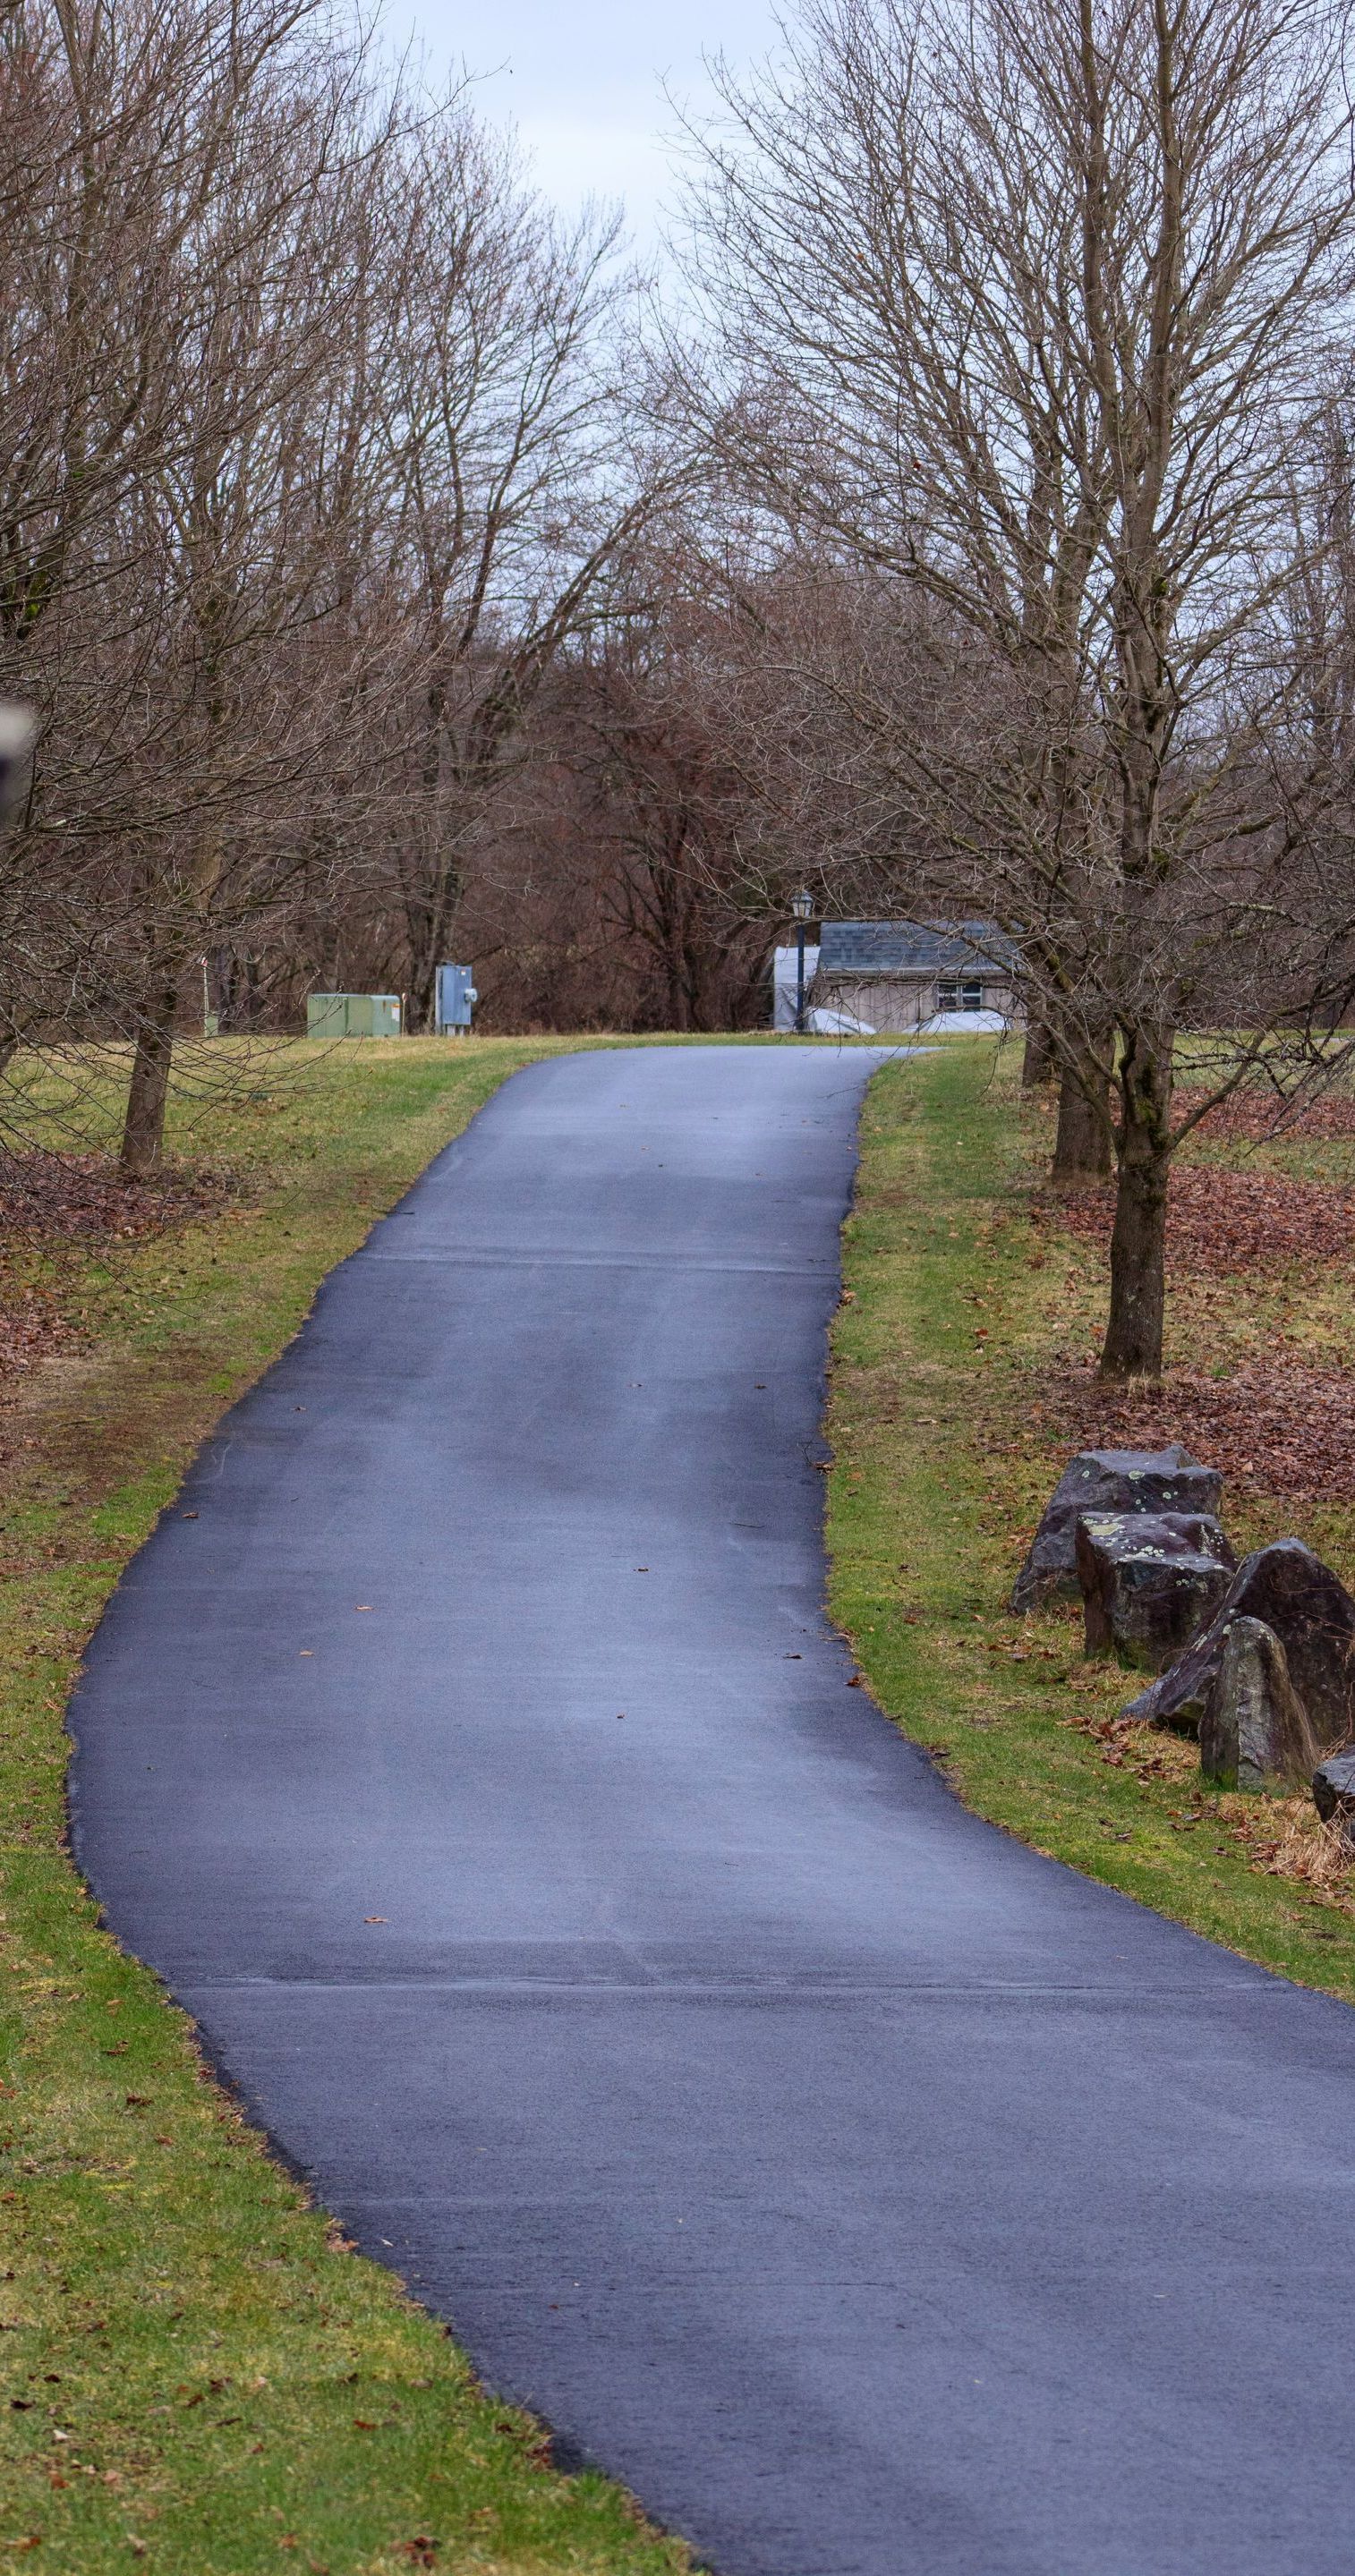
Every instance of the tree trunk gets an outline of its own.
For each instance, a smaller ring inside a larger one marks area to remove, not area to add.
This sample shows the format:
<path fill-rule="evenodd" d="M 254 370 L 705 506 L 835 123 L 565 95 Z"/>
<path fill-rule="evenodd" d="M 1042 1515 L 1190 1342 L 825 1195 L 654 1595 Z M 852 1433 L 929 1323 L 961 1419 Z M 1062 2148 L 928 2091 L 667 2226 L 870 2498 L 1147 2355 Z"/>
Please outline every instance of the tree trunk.
<path fill-rule="evenodd" d="M 1108 1178 L 1112 1167 L 1112 1147 L 1108 1115 L 1105 1111 L 1107 1089 L 1104 1077 L 1093 1063 L 1085 1060 L 1078 1073 L 1065 1066 L 1060 1083 L 1057 1132 L 1051 1175 L 1054 1187 L 1071 1188 L 1091 1186 Z"/>
<path fill-rule="evenodd" d="M 160 1170 L 163 1154 L 164 1126 L 173 1047 L 173 1027 L 177 1001 L 177 982 L 172 980 L 150 1000 L 142 1018 L 136 1043 L 120 1159 L 123 1172 L 129 1177 L 144 1178 Z"/>
<path fill-rule="evenodd" d="M 1028 1020 L 1021 1078 L 1023 1089 L 1048 1084 L 1054 1077 L 1054 1057 L 1051 1036 L 1046 1024 L 1033 1017 Z"/>
<path fill-rule="evenodd" d="M 431 950 L 426 956 L 411 962 L 410 977 L 406 998 L 405 1034 L 411 1035 L 429 1033 L 434 1029 L 436 1020 L 436 983 L 438 959 Z"/>
<path fill-rule="evenodd" d="M 1161 1376 L 1163 1348 L 1165 1234 L 1171 1143 L 1172 1044 L 1170 1032 L 1137 1033 L 1125 1052 L 1119 1079 L 1122 1105 L 1117 1196 L 1112 1240 L 1110 1309 L 1099 1374 L 1110 1379 Z"/>
<path fill-rule="evenodd" d="M 666 1027 L 679 1034 L 688 1033 L 691 1027 L 691 1016 L 688 992 L 680 953 L 670 953 L 666 961 L 667 1003 Z"/>
<path fill-rule="evenodd" d="M 666 1028 L 679 1033 L 688 1033 L 692 1026 L 691 1001 L 685 931 L 685 912 L 678 884 L 678 864 L 670 854 L 666 854 L 664 894 L 664 971 L 666 987 Z"/>
<path fill-rule="evenodd" d="M 440 864 L 437 881 L 420 922 L 411 917 L 405 1034 L 424 1034 L 435 1028 L 437 973 L 440 965 L 450 961 L 450 924 L 461 890 L 461 872 L 446 858 Z"/>

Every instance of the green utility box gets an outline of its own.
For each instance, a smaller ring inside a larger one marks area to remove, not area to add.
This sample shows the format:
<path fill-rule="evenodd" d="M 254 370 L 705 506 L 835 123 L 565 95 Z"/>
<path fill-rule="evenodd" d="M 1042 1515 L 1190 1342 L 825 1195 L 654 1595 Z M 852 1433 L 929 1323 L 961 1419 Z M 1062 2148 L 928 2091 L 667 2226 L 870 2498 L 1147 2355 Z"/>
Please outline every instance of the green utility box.
<path fill-rule="evenodd" d="M 401 1034 L 401 1001 L 399 996 L 383 994 L 334 994 L 312 994 L 307 1000 L 307 1036 L 313 1039 L 330 1039 L 348 1037 L 393 1037 Z"/>

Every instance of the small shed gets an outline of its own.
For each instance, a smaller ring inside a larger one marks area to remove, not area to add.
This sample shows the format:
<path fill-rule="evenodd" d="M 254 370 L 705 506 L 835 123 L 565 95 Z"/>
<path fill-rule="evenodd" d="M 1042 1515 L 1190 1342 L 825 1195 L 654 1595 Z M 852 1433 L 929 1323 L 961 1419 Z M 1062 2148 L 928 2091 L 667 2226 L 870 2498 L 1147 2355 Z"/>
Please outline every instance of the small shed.
<path fill-rule="evenodd" d="M 979 921 L 927 924 L 890 922 L 824 921 L 811 997 L 815 1004 L 845 1012 L 882 1032 L 915 1032 L 937 1023 L 949 1026 L 1015 1024 L 1022 1016 L 1014 988 L 1014 950 L 996 924 Z"/>

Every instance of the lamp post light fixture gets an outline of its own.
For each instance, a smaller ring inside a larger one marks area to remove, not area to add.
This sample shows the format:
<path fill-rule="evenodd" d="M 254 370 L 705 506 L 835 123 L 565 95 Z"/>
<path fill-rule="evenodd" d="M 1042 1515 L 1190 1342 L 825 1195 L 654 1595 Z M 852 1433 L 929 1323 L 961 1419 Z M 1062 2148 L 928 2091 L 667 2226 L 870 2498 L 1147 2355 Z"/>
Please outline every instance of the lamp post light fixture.
<path fill-rule="evenodd" d="M 805 992 L 805 945 L 806 925 L 813 912 L 813 898 L 808 890 L 802 889 L 793 896 L 791 906 L 796 925 L 797 971 L 795 1030 L 797 1034 L 804 1034 Z"/>

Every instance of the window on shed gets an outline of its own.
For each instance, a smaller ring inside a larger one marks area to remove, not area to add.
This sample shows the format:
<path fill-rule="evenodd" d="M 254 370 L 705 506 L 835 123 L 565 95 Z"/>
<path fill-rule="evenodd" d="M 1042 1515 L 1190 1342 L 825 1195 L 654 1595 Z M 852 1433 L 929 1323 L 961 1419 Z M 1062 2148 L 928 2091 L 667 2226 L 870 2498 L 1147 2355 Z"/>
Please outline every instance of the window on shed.
<path fill-rule="evenodd" d="M 980 979 L 951 979 L 939 981 L 937 989 L 937 1006 L 939 1011 L 981 1011 L 983 1007 L 983 987 Z"/>

